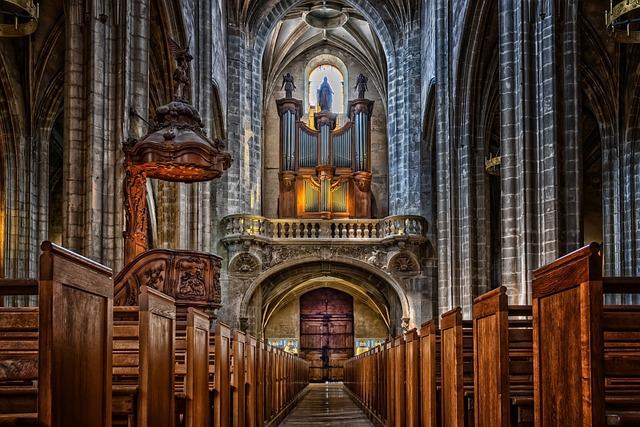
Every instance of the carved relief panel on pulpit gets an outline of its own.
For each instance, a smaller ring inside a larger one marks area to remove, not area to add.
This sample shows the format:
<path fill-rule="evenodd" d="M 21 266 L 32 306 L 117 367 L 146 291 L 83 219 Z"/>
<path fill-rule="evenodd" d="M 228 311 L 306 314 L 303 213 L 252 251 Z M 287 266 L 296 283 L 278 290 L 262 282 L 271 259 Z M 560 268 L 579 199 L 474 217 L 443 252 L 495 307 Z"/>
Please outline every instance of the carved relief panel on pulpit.
<path fill-rule="evenodd" d="M 349 101 L 349 121 L 340 128 L 336 128 L 337 115 L 329 111 L 321 111 L 314 114 L 314 130 L 302 121 L 302 101 L 288 97 L 276 100 L 280 119 L 280 131 L 279 216 L 283 218 L 371 218 L 371 137 L 370 120 L 374 102 L 365 98 Z"/>

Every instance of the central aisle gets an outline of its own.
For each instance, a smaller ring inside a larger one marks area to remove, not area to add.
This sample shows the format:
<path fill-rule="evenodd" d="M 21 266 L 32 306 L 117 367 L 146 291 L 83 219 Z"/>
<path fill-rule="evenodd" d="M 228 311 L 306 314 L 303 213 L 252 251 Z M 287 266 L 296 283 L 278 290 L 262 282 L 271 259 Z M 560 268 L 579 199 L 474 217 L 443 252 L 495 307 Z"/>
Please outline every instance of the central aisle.
<path fill-rule="evenodd" d="M 326 427 L 333 426 L 339 427 L 343 426 L 354 427 L 372 427 L 373 425 L 367 418 L 360 408 L 355 404 L 344 389 L 342 384 L 310 384 L 308 393 L 304 397 L 287 417 L 280 425 L 284 427 L 291 426 L 310 426 L 321 425 Z"/>

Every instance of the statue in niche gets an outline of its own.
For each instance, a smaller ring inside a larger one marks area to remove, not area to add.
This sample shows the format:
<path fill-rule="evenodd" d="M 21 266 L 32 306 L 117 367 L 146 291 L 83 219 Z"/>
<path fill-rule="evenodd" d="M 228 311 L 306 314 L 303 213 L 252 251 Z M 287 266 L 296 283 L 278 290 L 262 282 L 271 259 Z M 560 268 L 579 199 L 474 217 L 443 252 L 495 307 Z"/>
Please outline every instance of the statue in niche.
<path fill-rule="evenodd" d="M 358 99 L 364 99 L 365 97 L 365 92 L 368 91 L 367 82 L 368 82 L 368 78 L 361 73 L 358 77 L 357 80 L 355 88 L 358 92 Z"/>
<path fill-rule="evenodd" d="M 190 93 L 190 87 L 191 83 L 190 78 L 190 63 L 193 59 L 193 57 L 190 53 L 188 48 L 189 42 L 185 48 L 169 37 L 169 45 L 172 52 L 174 54 L 177 66 L 173 74 L 173 79 L 175 83 L 174 92 L 175 99 L 184 101 Z"/>
<path fill-rule="evenodd" d="M 333 91 L 330 85 L 326 76 L 325 76 L 323 81 L 317 91 L 317 97 L 321 112 L 330 112 L 332 107 Z"/>
<path fill-rule="evenodd" d="M 283 78 L 281 89 L 281 90 L 284 89 L 286 94 L 285 98 L 292 98 L 293 94 L 293 93 L 296 89 L 293 76 L 289 73 L 283 76 Z"/>

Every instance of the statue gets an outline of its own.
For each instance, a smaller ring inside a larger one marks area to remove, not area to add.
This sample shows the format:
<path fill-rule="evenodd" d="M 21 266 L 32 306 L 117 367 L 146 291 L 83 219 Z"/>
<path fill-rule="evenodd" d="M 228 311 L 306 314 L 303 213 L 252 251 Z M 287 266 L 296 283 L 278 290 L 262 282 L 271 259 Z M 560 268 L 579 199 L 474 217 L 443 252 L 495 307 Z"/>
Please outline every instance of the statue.
<path fill-rule="evenodd" d="M 321 112 L 330 112 L 332 107 L 332 99 L 333 91 L 328 81 L 327 77 L 324 77 L 323 82 L 318 89 L 317 92 L 318 105 L 320 106 Z"/>
<path fill-rule="evenodd" d="M 296 89 L 293 76 L 289 73 L 287 73 L 283 78 L 282 85 L 280 90 L 284 89 L 286 94 L 286 98 L 292 98 L 292 94 Z"/>
<path fill-rule="evenodd" d="M 173 79 L 175 83 L 174 92 L 174 96 L 176 100 L 186 100 L 186 96 L 190 95 L 190 87 L 191 83 L 190 78 L 190 63 L 193 59 L 193 56 L 189 53 L 188 42 L 187 47 L 183 47 L 170 37 L 169 40 L 169 45 L 172 52 L 175 56 L 177 66 L 173 74 Z"/>
<path fill-rule="evenodd" d="M 361 73 L 358 77 L 357 80 L 355 88 L 358 92 L 358 99 L 364 99 L 365 97 L 365 92 L 368 91 L 367 85 L 368 79 L 368 78 Z"/>

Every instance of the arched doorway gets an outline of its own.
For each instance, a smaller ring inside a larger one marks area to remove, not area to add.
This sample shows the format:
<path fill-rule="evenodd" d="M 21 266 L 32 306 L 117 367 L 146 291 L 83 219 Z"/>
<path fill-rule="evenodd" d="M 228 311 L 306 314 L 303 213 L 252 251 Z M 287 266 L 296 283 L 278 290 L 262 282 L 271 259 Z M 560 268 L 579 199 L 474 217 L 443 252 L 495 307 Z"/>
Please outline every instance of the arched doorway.
<path fill-rule="evenodd" d="M 383 271 L 366 263 L 333 255 L 332 261 L 303 258 L 284 263 L 266 271 L 254 279 L 243 295 L 239 310 L 239 321 L 249 333 L 269 339 L 268 326 L 274 322 L 291 325 L 298 322 L 292 322 L 290 318 L 275 319 L 288 305 L 298 301 L 300 296 L 308 291 L 323 287 L 329 287 L 341 290 L 355 297 L 356 304 L 368 307 L 371 312 L 375 314 L 376 324 L 385 329 L 385 338 L 390 335 L 396 335 L 402 332 L 404 324 L 411 325 L 411 311 L 408 298 L 402 287 L 390 276 Z M 289 338 L 299 333 L 297 326 L 288 330 Z M 298 313 L 300 307 L 295 305 L 294 310 Z"/>
<path fill-rule="evenodd" d="M 343 363 L 354 355 L 354 304 L 352 296 L 339 290 L 326 287 L 307 292 L 300 297 L 300 356 L 309 361 L 310 365 L 309 375 L 312 382 L 343 381 Z"/>

